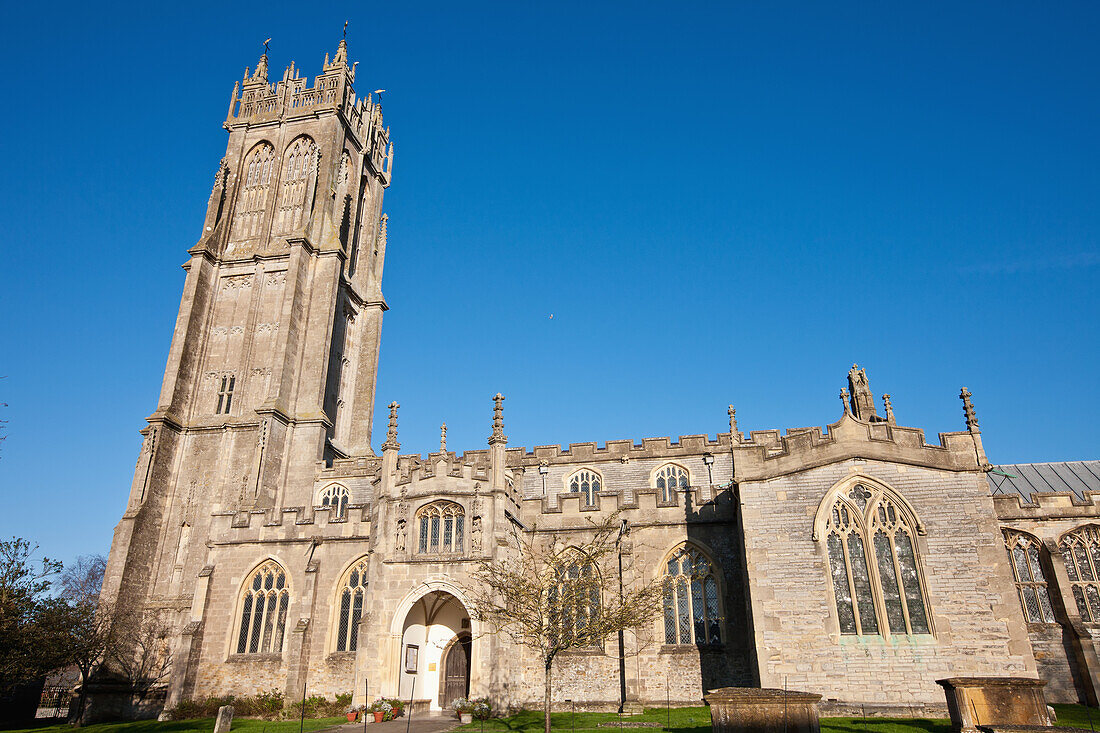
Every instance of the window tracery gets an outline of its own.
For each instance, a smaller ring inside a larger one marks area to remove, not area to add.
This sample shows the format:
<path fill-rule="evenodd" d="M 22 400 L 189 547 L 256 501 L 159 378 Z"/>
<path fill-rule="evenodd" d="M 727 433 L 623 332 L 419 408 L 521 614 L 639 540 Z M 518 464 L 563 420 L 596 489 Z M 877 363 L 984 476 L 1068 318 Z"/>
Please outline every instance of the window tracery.
<path fill-rule="evenodd" d="M 347 488 L 339 484 L 334 484 L 324 488 L 318 495 L 318 502 L 317 506 L 324 507 L 330 507 L 334 510 L 330 517 L 335 518 L 345 518 L 350 496 Z"/>
<path fill-rule="evenodd" d="M 689 487 L 689 479 L 688 472 L 680 466 L 673 464 L 668 464 L 657 471 L 655 481 L 655 487 L 658 492 L 658 502 L 664 504 L 675 503 L 677 492 L 687 491 Z"/>
<path fill-rule="evenodd" d="M 447 501 L 439 501 L 421 508 L 417 513 L 419 532 L 418 553 L 423 554 L 450 554 L 462 552 L 464 539 L 464 510 L 459 504 Z"/>
<path fill-rule="evenodd" d="M 264 217 L 267 209 L 268 197 L 273 177 L 274 147 L 268 143 L 261 143 L 250 153 L 245 163 L 231 236 L 232 239 L 247 239 L 261 234 Z"/>
<path fill-rule="evenodd" d="M 337 629 L 336 651 L 356 651 L 359 625 L 362 619 L 366 593 L 368 564 L 365 558 L 353 565 L 346 574 L 340 591 L 339 614 Z"/>
<path fill-rule="evenodd" d="M 567 483 L 570 493 L 578 493 L 582 495 L 585 507 L 592 507 L 596 505 L 596 496 L 601 489 L 602 480 L 600 474 L 595 471 L 588 469 L 581 469 L 573 474 Z"/>
<path fill-rule="evenodd" d="M 255 570 L 244 587 L 238 641 L 236 648 L 237 654 L 282 653 L 290 592 L 285 571 L 276 561 L 268 560 Z"/>
<path fill-rule="evenodd" d="M 1035 537 L 1006 529 L 1004 535 L 1005 545 L 1010 557 L 1014 577 L 1026 621 L 1030 623 L 1053 623 L 1055 620 L 1049 596 L 1047 583 L 1041 561 L 1041 544 Z"/>
<path fill-rule="evenodd" d="M 721 643 L 721 625 L 720 602 L 717 583 L 711 562 L 698 549 L 686 544 L 674 552 L 664 567 L 668 578 L 663 601 L 665 643 L 671 645 L 712 645 Z"/>
<path fill-rule="evenodd" d="M 926 634 L 931 632 L 914 539 L 915 524 L 896 502 L 877 487 L 859 483 L 839 494 L 832 504 L 825 529 L 827 551 L 840 630 L 845 635 L 910 634 Z"/>
<path fill-rule="evenodd" d="M 315 181 L 317 156 L 317 147 L 313 140 L 305 136 L 296 139 L 288 148 L 285 154 L 279 204 L 277 210 L 276 231 L 284 233 L 291 232 L 302 226 L 307 205 L 312 197 L 311 184 Z"/>
<path fill-rule="evenodd" d="M 577 647 L 598 646 L 602 640 L 598 636 L 597 625 L 593 624 L 600 611 L 600 592 L 598 572 L 593 563 L 578 552 L 574 551 L 565 556 L 559 566 L 557 584 L 549 588 L 547 608 L 554 643 Z"/>
<path fill-rule="evenodd" d="M 1082 620 L 1088 622 L 1100 621 L 1100 542 L 1100 527 L 1088 526 L 1074 531 L 1063 537 L 1059 544 L 1077 608 Z"/>

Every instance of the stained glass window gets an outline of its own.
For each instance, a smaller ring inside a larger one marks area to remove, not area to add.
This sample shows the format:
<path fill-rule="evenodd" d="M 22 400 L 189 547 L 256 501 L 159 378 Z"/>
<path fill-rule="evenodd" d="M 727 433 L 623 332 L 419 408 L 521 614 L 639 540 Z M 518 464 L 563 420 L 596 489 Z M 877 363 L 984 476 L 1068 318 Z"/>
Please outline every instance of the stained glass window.
<path fill-rule="evenodd" d="M 694 645 L 721 644 L 719 600 L 717 584 L 711 563 L 703 554 L 693 547 L 686 545 L 677 550 L 666 563 L 665 570 L 670 579 L 663 600 L 665 644 Z"/>
<path fill-rule="evenodd" d="M 463 539 L 464 511 L 461 506 L 453 502 L 439 501 L 424 507 L 418 511 L 419 535 L 418 549 L 420 554 L 454 554 L 463 552 Z"/>
<path fill-rule="evenodd" d="M 913 538 L 915 529 L 906 514 L 881 491 L 861 483 L 839 495 L 830 511 L 825 538 L 841 634 L 863 635 L 883 633 L 879 621 L 884 618 L 889 634 L 927 634 L 930 628 Z"/>
<path fill-rule="evenodd" d="M 1082 620 L 1088 622 L 1100 622 L 1100 585 L 1097 580 L 1100 576 L 1100 527 L 1086 526 L 1066 535 L 1061 541 L 1059 546 L 1071 585 L 1078 612 Z M 1038 554 L 1036 549 L 1036 566 Z"/>
<path fill-rule="evenodd" d="M 347 488 L 338 484 L 333 484 L 323 489 L 318 495 L 318 506 L 323 507 L 330 507 L 334 510 L 330 515 L 331 518 L 345 518 L 350 496 Z"/>
<path fill-rule="evenodd" d="M 358 626 L 362 618 L 367 582 L 367 560 L 364 558 L 353 565 L 346 575 L 339 594 L 340 602 L 337 629 L 336 647 L 337 651 L 355 651 L 357 647 Z"/>
<path fill-rule="evenodd" d="M 1055 623 L 1054 615 L 1049 597 L 1047 583 L 1040 559 L 1040 542 L 1032 536 L 1010 530 L 1005 532 L 1004 538 L 1025 618 L 1029 623 Z"/>
<path fill-rule="evenodd" d="M 658 502 L 664 504 L 671 504 L 676 502 L 676 497 L 678 492 L 686 491 L 689 487 L 689 479 L 687 471 L 678 465 L 670 464 L 659 469 L 655 475 L 655 486 L 658 496 Z"/>
<path fill-rule="evenodd" d="M 237 646 L 237 654 L 254 653 L 281 653 L 283 644 L 290 593 L 285 571 L 279 564 L 273 561 L 267 561 L 256 570 L 245 587 Z"/>

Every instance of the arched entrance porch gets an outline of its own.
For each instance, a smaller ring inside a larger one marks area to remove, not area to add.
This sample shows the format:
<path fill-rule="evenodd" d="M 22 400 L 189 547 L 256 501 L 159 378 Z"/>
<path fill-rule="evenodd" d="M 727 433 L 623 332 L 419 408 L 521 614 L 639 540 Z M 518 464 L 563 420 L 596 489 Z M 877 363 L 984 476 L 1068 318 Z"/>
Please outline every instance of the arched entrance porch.
<path fill-rule="evenodd" d="M 405 615 L 402 626 L 398 693 L 401 699 L 427 700 L 433 710 L 446 709 L 454 698 L 469 696 L 472 653 L 472 637 L 470 616 L 461 601 L 451 593 L 441 590 L 434 590 L 426 593 L 415 601 Z"/>

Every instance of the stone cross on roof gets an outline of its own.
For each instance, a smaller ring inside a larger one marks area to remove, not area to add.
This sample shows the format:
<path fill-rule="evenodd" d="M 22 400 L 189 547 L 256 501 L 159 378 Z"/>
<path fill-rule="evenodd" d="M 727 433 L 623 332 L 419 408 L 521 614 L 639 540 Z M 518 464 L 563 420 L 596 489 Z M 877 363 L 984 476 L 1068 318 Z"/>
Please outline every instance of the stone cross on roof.
<path fill-rule="evenodd" d="M 398 426 L 397 421 L 397 411 L 400 406 L 395 400 L 388 405 L 390 411 L 387 435 L 387 439 L 381 448 L 385 449 L 399 449 L 400 445 L 397 440 L 397 430 Z"/>
<path fill-rule="evenodd" d="M 503 412 L 503 402 L 505 398 L 499 391 L 494 397 L 494 409 L 493 428 L 492 435 L 489 440 L 490 444 L 498 442 L 507 442 L 507 439 L 503 432 L 504 424 L 502 410 Z"/>
<path fill-rule="evenodd" d="M 445 421 L 440 427 L 441 432 L 440 441 L 440 453 L 447 453 L 447 448 L 446 446 L 447 428 Z"/>

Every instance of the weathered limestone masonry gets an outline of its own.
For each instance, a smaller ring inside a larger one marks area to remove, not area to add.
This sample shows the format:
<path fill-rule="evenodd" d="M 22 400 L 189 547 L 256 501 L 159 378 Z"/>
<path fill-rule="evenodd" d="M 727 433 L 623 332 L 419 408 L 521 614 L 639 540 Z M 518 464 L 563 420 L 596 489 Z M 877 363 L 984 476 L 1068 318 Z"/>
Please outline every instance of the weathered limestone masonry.
<path fill-rule="evenodd" d="M 967 428 L 926 444 L 922 430 L 898 426 L 887 394 L 880 417 L 864 371 L 852 366 L 839 421 L 822 428 L 740 432 L 731 406 L 728 433 L 534 447 L 507 447 L 501 394 L 495 397 L 487 448 L 458 454 L 447 449 L 445 425 L 437 453 L 400 454 L 397 402 L 391 403 L 386 437 L 375 454 L 371 429 L 384 300 L 381 284 L 388 229 L 381 198 L 391 179 L 393 149 L 378 100 L 354 95 L 355 70 L 343 41 L 310 87 L 291 63 L 277 83 L 269 83 L 267 53 L 233 90 L 225 126 L 229 134 L 198 243 L 189 252 L 180 309 L 157 408 L 148 419 L 127 507 L 114 535 L 104 593 L 172 621 L 172 670 L 163 690 L 169 707 L 186 698 L 280 690 L 289 698 L 353 692 L 355 701 L 397 695 L 437 709 L 462 696 L 490 696 L 499 707 L 538 704 L 543 674 L 539 659 L 478 623 L 466 591 L 478 560 L 503 556 L 509 534 L 520 531 L 569 543 L 591 531 L 590 520 L 622 512 L 620 580 L 627 589 L 668 575 L 669 590 L 645 627 L 556 659 L 556 704 L 617 711 L 654 703 L 699 704 L 706 691 L 729 686 L 788 687 L 880 709 L 943 704 L 937 678 L 1007 674 L 1047 679 L 1056 699 L 1096 699 L 1098 666 L 1092 634 L 1100 615 L 1100 504 L 1087 487 L 1070 498 L 1045 489 L 1004 497 L 991 477 L 1011 474 L 988 464 L 968 391 L 961 392 Z"/>

